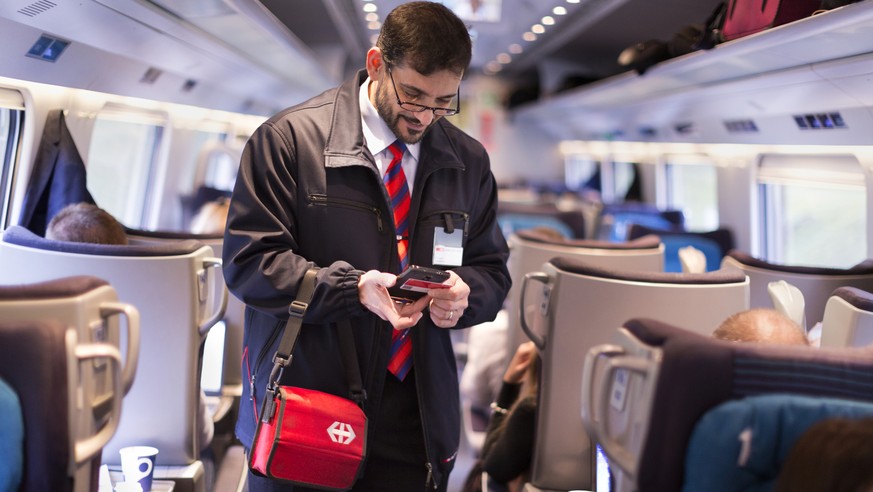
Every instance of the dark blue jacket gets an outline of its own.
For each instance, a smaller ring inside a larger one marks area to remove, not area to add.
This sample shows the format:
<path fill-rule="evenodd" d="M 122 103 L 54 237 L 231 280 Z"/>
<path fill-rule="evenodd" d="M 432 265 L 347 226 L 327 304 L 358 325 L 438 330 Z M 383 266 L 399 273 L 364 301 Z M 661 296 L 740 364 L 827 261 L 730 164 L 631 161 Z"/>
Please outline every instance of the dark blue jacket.
<path fill-rule="evenodd" d="M 367 414 L 377 414 L 387 366 L 392 327 L 359 304 L 357 285 L 361 273 L 373 269 L 391 273 L 399 270 L 393 221 L 386 193 L 372 155 L 364 145 L 357 91 L 367 76 L 362 70 L 352 81 L 279 113 L 258 128 L 246 146 L 231 203 L 223 250 L 225 277 L 231 292 L 247 304 L 243 365 L 244 395 L 236 433 L 242 442 L 250 445 L 278 339 L 301 279 L 310 265 L 323 267 L 289 368 L 284 371 L 282 383 L 321 390 L 349 397 L 334 322 L 344 318 L 351 319 L 363 380 L 369 396 L 364 408 Z M 484 147 L 443 118 L 423 137 L 410 214 L 410 264 L 431 266 L 435 227 L 464 230 L 463 266 L 451 268 L 471 287 L 469 306 L 457 326 L 461 328 L 492 320 L 500 309 L 511 283 L 506 264 L 508 249 L 496 222 L 497 188 Z M 448 330 L 435 327 L 427 314 L 411 332 L 415 372 L 428 458 L 438 483 L 454 464 L 460 436 L 457 368 Z M 254 399 L 248 399 L 252 377 Z"/>

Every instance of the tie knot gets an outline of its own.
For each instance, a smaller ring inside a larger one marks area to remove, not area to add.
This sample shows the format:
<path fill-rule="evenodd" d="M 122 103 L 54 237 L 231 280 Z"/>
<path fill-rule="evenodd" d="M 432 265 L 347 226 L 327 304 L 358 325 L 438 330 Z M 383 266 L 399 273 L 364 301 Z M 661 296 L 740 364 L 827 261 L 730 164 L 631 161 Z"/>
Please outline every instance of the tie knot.
<path fill-rule="evenodd" d="M 392 160 L 396 160 L 401 159 L 406 149 L 405 143 L 398 139 L 388 146 L 393 158 Z"/>

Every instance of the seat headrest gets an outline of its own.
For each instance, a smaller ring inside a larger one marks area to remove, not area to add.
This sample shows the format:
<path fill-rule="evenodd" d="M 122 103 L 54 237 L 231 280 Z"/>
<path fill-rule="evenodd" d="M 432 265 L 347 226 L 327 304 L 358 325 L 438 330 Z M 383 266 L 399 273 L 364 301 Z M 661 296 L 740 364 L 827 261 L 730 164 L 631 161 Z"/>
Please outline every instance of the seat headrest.
<path fill-rule="evenodd" d="M 633 240 L 620 242 L 602 240 L 557 238 L 543 231 L 535 229 L 530 229 L 520 230 L 514 233 L 520 238 L 533 242 L 571 247 L 579 247 L 595 249 L 621 250 L 636 249 L 655 249 L 659 247 L 660 243 L 660 238 L 655 235 L 650 235 L 637 238 Z"/>
<path fill-rule="evenodd" d="M 702 273 L 649 272 L 639 271 L 625 271 L 600 267 L 578 258 L 562 256 L 553 258 L 549 261 L 555 268 L 576 274 L 619 280 L 643 282 L 648 283 L 679 284 L 713 284 L 742 283 L 746 281 L 746 277 L 743 272 L 733 269 L 725 269 Z"/>
<path fill-rule="evenodd" d="M 838 297 L 844 300 L 851 305 L 861 310 L 868 311 L 873 311 L 873 294 L 857 288 L 848 286 L 836 288 L 831 295 L 833 297 Z"/>
<path fill-rule="evenodd" d="M 799 266 L 786 265 L 771 263 L 754 257 L 746 253 L 736 250 L 731 250 L 725 255 L 744 265 L 757 268 L 775 271 L 798 274 L 829 276 L 850 275 L 864 275 L 873 274 L 873 261 L 867 260 L 857 264 L 850 268 L 846 269 L 827 267 Z"/>
<path fill-rule="evenodd" d="M 48 281 L 21 285 L 0 285 L 0 301 L 32 300 L 43 299 L 72 297 L 80 295 L 102 286 L 109 285 L 105 280 L 90 276 L 73 276 Z"/>
<path fill-rule="evenodd" d="M 183 240 L 176 242 L 130 245 L 110 245 L 50 240 L 40 236 L 21 226 L 13 226 L 4 231 L 2 238 L 3 242 L 36 249 L 88 255 L 136 257 L 173 256 L 191 254 L 205 245 L 199 241 L 193 240 Z"/>
<path fill-rule="evenodd" d="M 129 228 L 125 226 L 124 229 L 126 234 L 129 236 L 139 237 L 147 239 L 174 240 L 184 240 L 191 239 L 201 241 L 223 240 L 223 233 L 209 234 L 200 234 L 187 232 L 171 231 L 152 231 Z"/>

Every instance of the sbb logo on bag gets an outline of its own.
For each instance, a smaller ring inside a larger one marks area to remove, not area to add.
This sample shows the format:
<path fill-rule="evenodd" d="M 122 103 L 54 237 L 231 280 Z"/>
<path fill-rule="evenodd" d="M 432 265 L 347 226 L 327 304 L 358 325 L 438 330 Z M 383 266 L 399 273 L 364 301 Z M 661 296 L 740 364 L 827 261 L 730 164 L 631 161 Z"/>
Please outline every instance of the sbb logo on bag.
<path fill-rule="evenodd" d="M 347 445 L 351 443 L 356 436 L 351 424 L 344 423 L 336 421 L 326 429 L 333 442 Z"/>

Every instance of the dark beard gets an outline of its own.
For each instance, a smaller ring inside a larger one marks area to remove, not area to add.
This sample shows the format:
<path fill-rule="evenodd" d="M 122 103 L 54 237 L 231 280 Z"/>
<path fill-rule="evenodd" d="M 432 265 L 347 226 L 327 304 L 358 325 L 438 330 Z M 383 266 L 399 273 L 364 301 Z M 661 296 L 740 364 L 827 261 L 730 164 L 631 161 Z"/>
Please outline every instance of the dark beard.
<path fill-rule="evenodd" d="M 424 131 L 406 136 L 401 135 L 399 128 L 399 120 L 404 117 L 399 113 L 392 113 L 394 105 L 390 96 L 382 88 L 385 84 L 380 84 L 380 89 L 377 90 L 375 106 L 379 115 L 387 125 L 394 135 L 401 139 L 406 144 L 416 144 L 420 142 L 424 135 L 437 120 L 439 118 L 434 118 Z"/>

